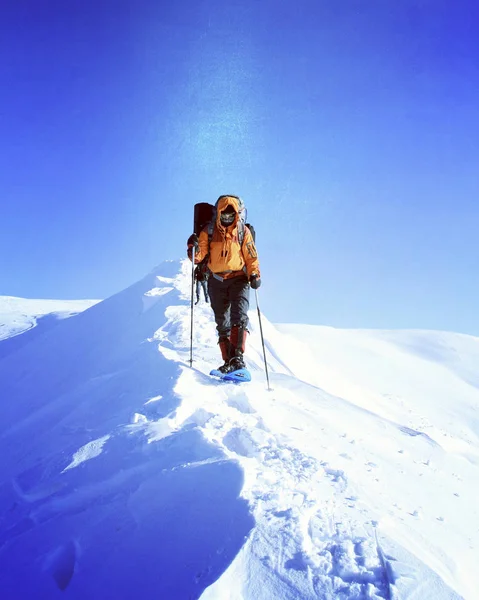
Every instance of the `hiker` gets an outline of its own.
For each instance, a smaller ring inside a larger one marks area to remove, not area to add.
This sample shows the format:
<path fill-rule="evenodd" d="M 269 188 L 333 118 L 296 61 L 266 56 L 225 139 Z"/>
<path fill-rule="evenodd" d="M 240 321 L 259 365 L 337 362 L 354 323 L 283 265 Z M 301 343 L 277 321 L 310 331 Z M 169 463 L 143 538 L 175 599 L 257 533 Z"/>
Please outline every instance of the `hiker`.
<path fill-rule="evenodd" d="M 224 364 L 217 369 L 223 373 L 228 373 L 245 367 L 243 356 L 248 330 L 249 288 L 258 289 L 261 284 L 259 262 L 253 237 L 249 228 L 240 221 L 240 199 L 235 196 L 226 195 L 219 198 L 216 205 L 216 219 L 210 235 L 207 226 L 202 230 L 199 236 L 192 234 L 187 242 L 189 259 L 191 259 L 193 247 L 195 251 L 195 264 L 201 263 L 207 256 L 210 275 L 208 282 L 208 290 L 219 336 L 218 340 Z M 240 243 L 240 230 L 242 237 L 242 243 Z"/>
<path fill-rule="evenodd" d="M 204 259 L 200 264 L 196 266 L 194 273 L 194 277 L 196 282 L 196 296 L 197 300 L 195 304 L 198 304 L 200 300 L 200 290 L 202 287 L 206 303 L 209 303 L 209 299 L 207 287 L 207 283 L 209 274 L 207 266 L 207 259 Z"/>

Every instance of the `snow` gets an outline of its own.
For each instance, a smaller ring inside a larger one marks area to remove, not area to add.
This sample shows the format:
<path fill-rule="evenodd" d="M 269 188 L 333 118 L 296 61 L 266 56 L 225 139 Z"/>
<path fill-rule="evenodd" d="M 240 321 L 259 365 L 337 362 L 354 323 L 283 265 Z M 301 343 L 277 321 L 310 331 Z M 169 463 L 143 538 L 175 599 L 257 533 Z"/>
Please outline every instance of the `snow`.
<path fill-rule="evenodd" d="M 19 334 L 36 326 L 41 319 L 49 316 L 58 319 L 66 318 L 83 311 L 99 301 L 97 300 L 43 300 L 29 299 L 7 296 L 0 296 L 0 341 Z"/>
<path fill-rule="evenodd" d="M 476 566 L 479 537 L 479 516 L 476 504 L 479 458 L 479 382 L 475 367 L 479 359 L 479 338 L 447 332 L 342 330 L 308 325 L 273 325 L 262 315 L 272 391 L 267 391 L 257 313 L 252 304 L 246 359 L 254 381 L 240 385 L 213 380 L 207 373 L 221 362 L 210 306 L 202 302 L 194 309 L 194 366 L 189 368 L 191 263 L 173 261 L 164 263 L 137 284 L 36 336 L 34 330 L 22 332 L 23 343 L 13 352 L 1 352 L 14 337 L 0 342 L 0 584 L 4 598 L 146 598 L 222 600 L 339 599 L 475 600 L 479 583 Z"/>
<path fill-rule="evenodd" d="M 82 463 L 98 456 L 101 454 L 104 444 L 111 438 L 107 435 L 87 443 L 74 453 L 71 463 L 64 468 L 63 472 L 76 467 Z"/>

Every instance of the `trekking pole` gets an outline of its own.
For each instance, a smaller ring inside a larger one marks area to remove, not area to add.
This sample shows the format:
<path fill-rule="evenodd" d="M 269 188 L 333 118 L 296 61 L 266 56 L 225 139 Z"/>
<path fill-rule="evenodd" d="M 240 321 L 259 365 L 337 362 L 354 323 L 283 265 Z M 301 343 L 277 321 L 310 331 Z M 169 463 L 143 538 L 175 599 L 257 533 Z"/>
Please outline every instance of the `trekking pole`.
<path fill-rule="evenodd" d="M 193 321 L 194 303 L 194 283 L 195 261 L 195 245 L 192 248 L 192 272 L 191 295 L 191 314 L 190 337 L 190 367 L 192 367 L 193 357 L 193 325 L 194 319 Z"/>
<path fill-rule="evenodd" d="M 255 289 L 255 293 L 256 303 L 259 321 L 260 328 L 260 332 L 262 344 L 265 367 L 265 370 L 267 382 L 267 387 L 268 391 L 271 391 L 269 380 L 269 376 L 268 371 L 266 356 L 264 340 L 262 325 L 260 308 L 259 307 L 258 296 L 257 289 Z"/>

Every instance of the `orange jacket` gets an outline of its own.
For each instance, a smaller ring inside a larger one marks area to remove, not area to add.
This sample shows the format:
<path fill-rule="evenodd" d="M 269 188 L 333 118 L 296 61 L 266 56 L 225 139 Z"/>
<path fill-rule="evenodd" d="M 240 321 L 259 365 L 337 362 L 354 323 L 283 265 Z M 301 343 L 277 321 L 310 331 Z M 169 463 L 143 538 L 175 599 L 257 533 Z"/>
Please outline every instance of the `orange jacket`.
<path fill-rule="evenodd" d="M 203 229 L 199 237 L 199 251 L 195 256 L 195 263 L 199 263 L 209 254 L 208 269 L 224 278 L 238 275 L 245 267 L 248 278 L 254 273 L 260 278 L 259 262 L 254 241 L 249 228 L 245 226 L 243 242 L 241 248 L 239 243 L 237 225 L 239 217 L 238 212 L 238 204 L 236 198 L 228 196 L 223 196 L 218 203 L 216 220 L 211 241 L 209 241 L 208 228 Z M 230 204 L 235 210 L 236 216 L 232 225 L 225 227 L 220 223 L 220 214 Z"/>

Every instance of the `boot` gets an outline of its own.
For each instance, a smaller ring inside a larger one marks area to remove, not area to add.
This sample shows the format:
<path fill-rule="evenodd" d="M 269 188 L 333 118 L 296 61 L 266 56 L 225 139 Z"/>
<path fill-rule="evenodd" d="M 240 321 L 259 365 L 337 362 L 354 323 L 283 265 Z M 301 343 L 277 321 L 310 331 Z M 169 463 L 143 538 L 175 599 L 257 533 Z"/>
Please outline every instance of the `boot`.
<path fill-rule="evenodd" d="M 233 325 L 231 330 L 230 339 L 232 350 L 232 357 L 230 361 L 230 370 L 238 370 L 246 367 L 243 357 L 248 330 L 244 327 L 239 325 Z"/>
<path fill-rule="evenodd" d="M 227 373 L 233 369 L 231 369 L 230 360 L 233 355 L 234 350 L 229 338 L 226 336 L 220 336 L 218 343 L 219 344 L 223 360 L 224 360 L 224 364 L 218 367 L 218 371 L 223 373 Z"/>
<path fill-rule="evenodd" d="M 245 361 L 244 363 L 243 355 L 240 351 L 236 351 L 236 353 L 234 357 L 229 361 L 229 370 L 230 372 L 235 371 L 246 368 Z"/>

